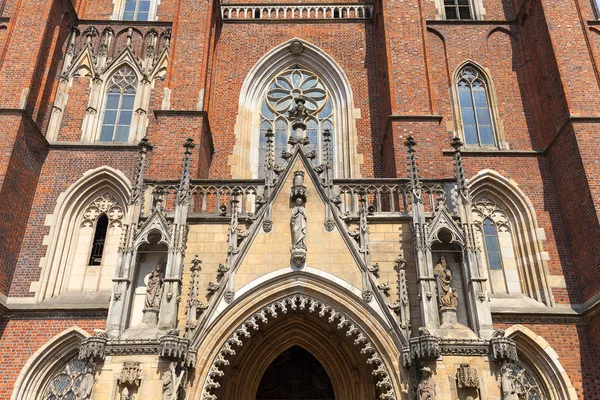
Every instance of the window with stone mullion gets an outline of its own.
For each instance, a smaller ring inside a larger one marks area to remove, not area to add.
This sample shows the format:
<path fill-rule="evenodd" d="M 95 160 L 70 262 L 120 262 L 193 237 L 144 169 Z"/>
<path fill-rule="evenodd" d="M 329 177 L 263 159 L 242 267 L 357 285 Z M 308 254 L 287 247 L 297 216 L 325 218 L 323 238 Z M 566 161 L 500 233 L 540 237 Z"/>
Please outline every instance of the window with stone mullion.
<path fill-rule="evenodd" d="M 101 142 L 128 142 L 129 136 L 133 114 L 136 91 L 137 79 L 134 72 L 128 67 L 123 67 L 112 76 L 109 87 L 107 92 L 101 130 L 98 140 Z"/>
<path fill-rule="evenodd" d="M 470 67 L 466 67 L 460 72 L 457 90 L 464 137 L 466 145 L 495 146 L 496 142 L 494 128 L 491 111 L 488 98 L 488 92 L 485 81 L 481 77 L 478 71 Z"/>
<path fill-rule="evenodd" d="M 151 2 L 150 0 L 126 0 L 123 15 L 123 20 L 134 21 L 148 21 L 149 17 L 150 8 Z"/>
<path fill-rule="evenodd" d="M 470 7 L 469 0 L 444 0 L 444 4 L 446 19 L 453 20 L 468 20 L 472 19 Z"/>
<path fill-rule="evenodd" d="M 295 104 L 295 99 L 301 97 L 305 99 L 305 104 L 309 112 L 309 117 L 305 120 L 306 128 L 304 135 L 309 138 L 311 144 L 307 145 L 307 151 L 316 151 L 315 165 L 325 161 L 323 132 L 327 129 L 331 132 L 331 149 L 330 160 L 333 165 L 333 151 L 334 137 L 333 108 L 332 102 L 324 85 L 318 77 L 311 72 L 296 66 L 283 72 L 275 78 L 269 86 L 261 104 L 260 113 L 261 117 L 260 130 L 258 164 L 258 177 L 264 177 L 264 170 L 267 160 L 267 149 L 266 133 L 268 129 L 272 129 L 274 133 L 274 159 L 276 165 L 281 165 L 286 161 L 280 156 L 285 149 L 289 151 L 288 138 L 293 134 L 288 112 Z"/>

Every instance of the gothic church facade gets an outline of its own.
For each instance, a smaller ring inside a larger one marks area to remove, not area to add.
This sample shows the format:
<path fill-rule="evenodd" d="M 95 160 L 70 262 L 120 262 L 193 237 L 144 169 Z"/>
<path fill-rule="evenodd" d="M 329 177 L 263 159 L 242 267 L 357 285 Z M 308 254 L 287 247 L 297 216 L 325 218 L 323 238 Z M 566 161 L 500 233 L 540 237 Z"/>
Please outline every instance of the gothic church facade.
<path fill-rule="evenodd" d="M 0 400 L 91 400 L 279 400 L 284 399 L 381 400 L 565 400 L 600 399 L 600 201 L 598 153 L 600 149 L 600 3 L 595 0 L 285 0 L 4 0 L 0 2 L 0 303 Z"/>

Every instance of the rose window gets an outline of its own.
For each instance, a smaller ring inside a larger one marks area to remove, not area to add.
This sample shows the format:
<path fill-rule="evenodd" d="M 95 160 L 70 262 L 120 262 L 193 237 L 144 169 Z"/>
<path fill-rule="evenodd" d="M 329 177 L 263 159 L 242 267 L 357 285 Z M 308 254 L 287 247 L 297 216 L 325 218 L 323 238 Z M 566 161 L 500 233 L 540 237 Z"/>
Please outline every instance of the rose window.
<path fill-rule="evenodd" d="M 331 144 L 333 150 L 334 134 L 334 128 L 333 105 L 327 89 L 321 79 L 311 72 L 296 66 L 281 73 L 270 83 L 261 104 L 260 114 L 261 120 L 260 127 L 259 156 L 258 163 L 259 167 L 258 172 L 259 177 L 263 177 L 266 160 L 267 146 L 265 132 L 271 128 L 275 134 L 274 143 L 276 164 L 281 165 L 285 162 L 281 157 L 282 151 L 288 150 L 287 140 L 292 133 L 291 122 L 289 118 L 288 111 L 296 105 L 294 99 L 301 97 L 305 100 L 305 105 L 311 115 L 303 121 L 306 125 L 305 136 L 309 138 L 311 144 L 307 146 L 307 151 L 316 151 L 315 165 L 322 163 L 324 158 L 323 143 L 323 133 L 326 128 L 331 132 Z M 333 154 L 329 155 L 333 164 Z"/>

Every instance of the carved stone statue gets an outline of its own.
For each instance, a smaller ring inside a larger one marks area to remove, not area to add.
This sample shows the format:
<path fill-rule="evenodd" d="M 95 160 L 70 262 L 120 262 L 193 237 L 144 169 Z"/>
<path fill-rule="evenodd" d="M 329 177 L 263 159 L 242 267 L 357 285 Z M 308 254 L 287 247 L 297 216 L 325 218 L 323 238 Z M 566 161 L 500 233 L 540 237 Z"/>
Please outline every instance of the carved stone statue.
<path fill-rule="evenodd" d="M 73 392 L 75 396 L 75 400 L 86 400 L 90 398 L 91 394 L 94 384 L 94 375 L 88 372 L 83 377 L 78 387 L 74 387 Z"/>
<path fill-rule="evenodd" d="M 151 273 L 150 277 L 147 284 L 145 302 L 145 308 L 152 309 L 159 309 L 161 300 L 164 281 L 162 275 L 163 266 L 159 262 L 156 266 Z"/>
<path fill-rule="evenodd" d="M 441 256 L 438 264 L 434 268 L 434 275 L 437 281 L 440 306 L 457 309 L 458 305 L 458 299 L 455 289 L 451 287 L 452 277 L 452 272 L 447 266 L 446 260 L 444 256 Z"/>
<path fill-rule="evenodd" d="M 291 220 L 292 236 L 292 249 L 306 249 L 306 242 L 305 244 L 306 233 L 307 219 L 304 207 L 304 203 L 301 198 L 297 198 L 295 202 L 296 206 L 292 210 Z"/>
<path fill-rule="evenodd" d="M 127 387 L 124 387 L 120 395 L 120 400 L 131 400 L 133 399 L 132 395 Z"/>
<path fill-rule="evenodd" d="M 436 385 L 433 379 L 431 369 L 427 367 L 421 368 L 422 376 L 421 380 L 419 383 L 417 389 L 417 400 L 436 400 Z"/>
<path fill-rule="evenodd" d="M 515 380 L 512 370 L 507 363 L 501 368 L 501 380 L 502 400 L 519 400 L 519 396 L 520 392 L 515 384 Z"/>
<path fill-rule="evenodd" d="M 176 373 L 176 363 L 172 362 L 169 366 L 169 370 L 165 371 L 162 376 L 163 384 L 163 400 L 178 400 L 179 391 L 186 376 L 186 372 L 183 368 L 178 376 Z"/>

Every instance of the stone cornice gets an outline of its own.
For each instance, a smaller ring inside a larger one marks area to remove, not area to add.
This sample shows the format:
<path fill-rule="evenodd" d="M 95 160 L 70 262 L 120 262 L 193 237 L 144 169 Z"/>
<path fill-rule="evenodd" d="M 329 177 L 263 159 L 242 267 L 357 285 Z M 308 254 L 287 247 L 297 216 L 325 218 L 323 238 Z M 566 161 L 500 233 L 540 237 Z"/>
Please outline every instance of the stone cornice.
<path fill-rule="evenodd" d="M 94 25 L 104 25 L 127 26 L 155 26 L 170 27 L 174 24 L 170 21 L 140 21 L 120 20 L 98 19 L 79 19 L 77 24 Z"/>
<path fill-rule="evenodd" d="M 94 150 L 99 151 L 112 150 L 116 150 L 135 151 L 136 153 L 139 151 L 139 147 L 137 144 L 129 143 L 122 143 L 118 144 L 108 143 L 74 143 L 54 142 L 49 144 L 49 149 L 54 150 Z"/>
<path fill-rule="evenodd" d="M 426 20 L 426 25 L 453 25 L 457 26 L 490 25 L 511 25 L 517 22 L 514 20 Z"/>

